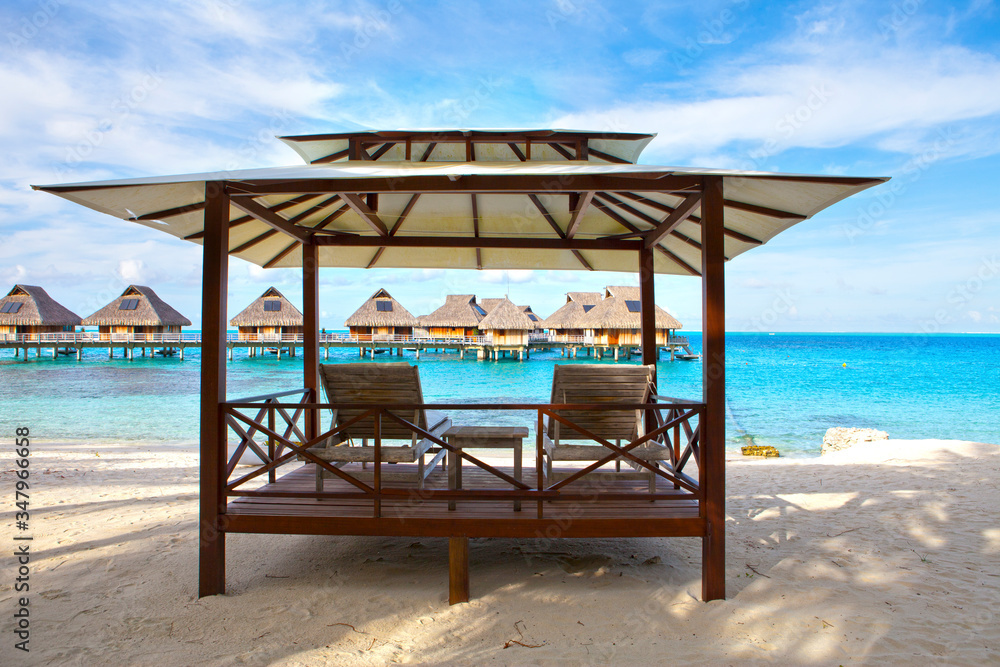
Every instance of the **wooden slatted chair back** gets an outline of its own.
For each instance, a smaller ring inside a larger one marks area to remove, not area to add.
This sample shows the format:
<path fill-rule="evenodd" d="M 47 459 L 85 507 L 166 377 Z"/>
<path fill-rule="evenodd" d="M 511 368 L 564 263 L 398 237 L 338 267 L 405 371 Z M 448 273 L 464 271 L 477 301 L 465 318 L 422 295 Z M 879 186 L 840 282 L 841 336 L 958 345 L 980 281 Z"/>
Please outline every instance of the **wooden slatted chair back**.
<path fill-rule="evenodd" d="M 601 364 L 576 364 L 572 365 L 556 365 L 554 369 L 551 404 L 565 404 L 646 403 L 651 393 L 653 378 L 653 366 L 612 366 Z M 642 422 L 641 411 L 634 410 L 559 410 L 556 414 L 597 435 L 611 441 L 630 441 L 638 434 Z M 582 434 L 554 420 L 549 420 L 547 435 L 555 441 L 587 439 Z"/>
<path fill-rule="evenodd" d="M 335 404 L 361 403 L 386 405 L 399 404 L 420 404 L 424 402 L 417 367 L 405 362 L 378 363 L 321 364 L 319 368 L 322 382 L 329 402 Z M 413 431 L 389 418 L 383 417 L 381 421 L 381 432 L 383 440 L 407 440 L 414 442 L 419 439 Z M 350 427 L 349 432 L 341 438 L 339 433 L 336 437 L 339 442 L 349 438 L 357 440 L 374 438 L 374 419 L 367 418 Z M 333 423 L 337 425 L 344 423 L 366 412 L 360 408 L 342 407 L 335 411 Z M 427 429 L 427 420 L 423 410 L 396 412 L 397 416 L 417 424 L 420 428 Z"/>

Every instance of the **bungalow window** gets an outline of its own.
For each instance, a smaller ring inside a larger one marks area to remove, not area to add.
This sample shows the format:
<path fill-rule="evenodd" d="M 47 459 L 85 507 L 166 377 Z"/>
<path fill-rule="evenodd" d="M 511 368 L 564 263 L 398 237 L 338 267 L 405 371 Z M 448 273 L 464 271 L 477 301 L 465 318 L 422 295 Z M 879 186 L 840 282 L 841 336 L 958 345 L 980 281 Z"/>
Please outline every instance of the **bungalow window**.
<path fill-rule="evenodd" d="M 264 302 L 264 312 L 281 312 L 281 302 L 276 300 L 270 300 Z"/>
<path fill-rule="evenodd" d="M 636 300 L 625 300 L 626 306 L 629 312 L 640 312 L 640 301 Z"/>
<path fill-rule="evenodd" d="M 487 313 L 486 312 L 482 307 L 477 304 L 473 304 L 472 306 L 475 311 L 480 315 L 485 317 Z"/>
<path fill-rule="evenodd" d="M 393 312 L 393 305 L 391 301 L 376 301 L 376 310 L 380 312 Z"/>
<path fill-rule="evenodd" d="M 119 306 L 119 310 L 135 310 L 139 303 L 139 299 L 124 299 Z"/>
<path fill-rule="evenodd" d="M 584 313 L 588 312 L 596 306 L 592 304 L 587 304 L 589 305 L 583 305 Z"/>
<path fill-rule="evenodd" d="M 0 309 L 0 313 L 5 313 L 14 314 L 18 312 L 23 304 L 20 302 L 12 302 L 5 303 Z"/>

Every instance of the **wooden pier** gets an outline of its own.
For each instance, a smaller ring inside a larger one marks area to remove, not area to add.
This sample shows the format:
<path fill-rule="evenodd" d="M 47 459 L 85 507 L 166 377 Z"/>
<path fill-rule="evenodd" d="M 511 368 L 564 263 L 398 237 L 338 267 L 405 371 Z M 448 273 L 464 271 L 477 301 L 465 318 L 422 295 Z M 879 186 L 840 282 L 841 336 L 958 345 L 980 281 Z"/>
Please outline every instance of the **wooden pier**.
<path fill-rule="evenodd" d="M 447 338 L 434 338 L 415 336 L 357 336 L 321 333 L 319 337 L 319 345 L 325 359 L 329 359 L 330 349 L 357 348 L 360 357 L 382 355 L 403 357 L 404 352 L 412 352 L 417 360 L 423 352 L 454 352 L 462 359 L 471 354 L 478 360 L 498 360 L 508 357 L 526 361 L 534 350 L 561 350 L 562 356 L 574 359 L 583 356 L 599 359 L 629 360 L 635 355 L 641 355 L 641 346 L 599 344 L 582 336 L 557 336 L 545 334 L 532 334 L 526 345 L 494 344 L 490 336 L 471 336 Z M 32 351 L 36 358 L 74 355 L 81 361 L 84 349 L 107 349 L 109 358 L 121 357 L 127 359 L 156 355 L 185 357 L 186 349 L 202 347 L 202 338 L 200 333 L 152 334 L 111 334 L 91 332 L 0 335 L 0 350 L 13 350 L 15 358 L 27 360 Z M 279 358 L 283 356 L 296 357 L 305 344 L 304 334 L 264 335 L 244 335 L 232 333 L 227 335 L 226 346 L 229 360 L 234 359 L 234 350 L 245 349 L 250 357 L 273 353 Z M 678 353 L 692 354 L 688 337 L 671 337 L 666 345 L 657 345 L 656 358 L 664 350 L 672 361 Z"/>

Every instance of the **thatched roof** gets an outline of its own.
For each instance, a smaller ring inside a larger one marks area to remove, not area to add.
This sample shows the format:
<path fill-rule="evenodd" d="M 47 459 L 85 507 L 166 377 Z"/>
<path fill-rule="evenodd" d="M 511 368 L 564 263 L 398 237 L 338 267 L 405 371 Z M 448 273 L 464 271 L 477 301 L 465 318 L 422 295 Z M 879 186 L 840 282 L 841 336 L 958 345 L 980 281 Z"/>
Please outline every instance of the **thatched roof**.
<path fill-rule="evenodd" d="M 567 296 L 567 302 L 542 322 L 543 327 L 549 329 L 572 329 L 583 327 L 576 326 L 576 322 L 601 301 L 602 296 L 601 292 L 569 292 Z"/>
<path fill-rule="evenodd" d="M 383 289 L 379 289 L 356 311 L 344 322 L 346 327 L 389 327 L 411 327 L 418 326 L 418 320 L 388 293 Z"/>
<path fill-rule="evenodd" d="M 159 298 L 153 290 L 146 286 L 130 285 L 118 298 L 82 321 L 83 325 L 90 326 L 112 325 L 117 326 L 190 326 L 192 322 Z M 123 304 L 127 299 L 128 303 Z"/>
<path fill-rule="evenodd" d="M 542 322 L 542 318 L 538 317 L 532 310 L 530 306 L 517 306 L 529 319 L 533 324 L 535 330 L 539 330 L 545 328 Z"/>
<path fill-rule="evenodd" d="M 534 324 L 520 308 L 507 299 L 498 299 L 489 313 L 479 324 L 479 328 L 484 331 L 493 330 L 515 330 L 530 331 L 535 329 Z"/>
<path fill-rule="evenodd" d="M 574 328 L 597 329 L 628 329 L 637 330 L 641 328 L 641 315 L 639 311 L 640 291 L 638 286 L 608 286 L 606 290 L 605 298 L 585 315 L 578 320 Z M 661 307 L 655 306 L 655 328 L 660 329 L 681 329 L 683 325 Z"/>
<path fill-rule="evenodd" d="M 49 296 L 42 287 L 17 284 L 7 295 L 0 300 L 0 311 L 13 311 L 0 313 L 0 325 L 41 326 L 76 326 L 81 324 L 81 318 L 58 303 Z M 8 304 L 20 303 L 20 306 L 8 306 Z"/>
<path fill-rule="evenodd" d="M 251 327 L 304 326 L 304 318 L 301 312 L 274 287 L 269 287 L 263 294 L 246 308 L 229 321 L 231 326 Z"/>
<path fill-rule="evenodd" d="M 484 298 L 479 300 L 479 304 L 486 312 L 488 314 L 501 303 L 506 300 L 505 296 L 500 298 Z"/>
<path fill-rule="evenodd" d="M 486 311 L 477 304 L 475 295 L 447 295 L 445 304 L 441 308 L 419 318 L 420 325 L 424 327 L 477 327 L 481 321 L 486 315 Z"/>

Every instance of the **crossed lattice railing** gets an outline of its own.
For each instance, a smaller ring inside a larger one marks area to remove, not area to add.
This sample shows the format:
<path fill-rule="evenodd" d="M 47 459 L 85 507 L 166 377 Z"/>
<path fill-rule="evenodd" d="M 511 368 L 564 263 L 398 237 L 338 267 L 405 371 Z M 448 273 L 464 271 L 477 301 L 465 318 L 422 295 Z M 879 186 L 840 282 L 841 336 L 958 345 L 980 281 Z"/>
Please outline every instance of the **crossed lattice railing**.
<path fill-rule="evenodd" d="M 221 406 L 228 425 L 238 440 L 230 455 L 223 480 L 227 496 L 326 499 L 364 499 L 372 501 L 374 516 L 381 516 L 382 500 L 459 501 L 535 501 L 541 518 L 545 501 L 562 500 L 596 502 L 635 499 L 654 500 L 702 500 L 702 492 L 697 476 L 686 471 L 691 464 L 700 469 L 700 426 L 705 410 L 705 404 L 653 395 L 647 404 L 422 404 L 416 405 L 350 404 L 354 417 L 307 438 L 309 420 L 318 425 L 320 415 L 346 406 L 310 402 L 312 390 L 302 389 L 225 402 Z M 537 424 L 535 454 L 536 482 L 533 486 L 459 448 L 401 415 L 413 415 L 423 409 L 443 411 L 460 421 L 460 412 L 534 412 Z M 383 485 L 382 428 L 385 419 L 395 423 L 433 444 L 432 454 L 444 449 L 500 481 L 509 488 L 421 488 L 404 484 Z M 585 440 L 604 447 L 603 455 L 557 481 L 543 474 L 545 420 L 555 420 L 577 440 Z M 366 480 L 309 450 L 340 434 L 345 434 L 362 421 L 366 422 L 375 456 Z M 559 413 L 603 410 L 638 410 L 644 414 L 645 431 L 627 443 L 610 442 Z M 324 472 L 347 483 L 351 488 L 334 487 L 330 490 L 300 491 L 274 484 L 253 488 L 248 483 L 266 474 L 268 482 L 275 483 L 279 468 L 302 462 L 319 466 Z M 587 475 L 618 460 L 667 482 L 673 488 L 663 491 L 629 490 L 587 482 Z M 651 447 L 662 447 L 662 454 L 653 460 L 637 454 Z M 241 475 L 235 474 L 241 462 L 253 468 Z M 298 402 L 281 402 L 291 396 L 299 396 Z"/>

